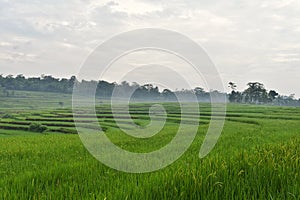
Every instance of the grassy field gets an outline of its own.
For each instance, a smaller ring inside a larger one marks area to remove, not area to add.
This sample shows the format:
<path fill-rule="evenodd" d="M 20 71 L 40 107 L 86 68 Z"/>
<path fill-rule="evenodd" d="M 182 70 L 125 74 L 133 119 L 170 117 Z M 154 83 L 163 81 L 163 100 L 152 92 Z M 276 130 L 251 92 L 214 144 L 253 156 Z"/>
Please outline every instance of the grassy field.
<path fill-rule="evenodd" d="M 224 128 L 221 136 L 216 146 L 208 156 L 202 159 L 198 158 L 199 150 L 210 122 L 210 104 L 200 104 L 200 124 L 196 138 L 186 153 L 171 165 L 159 171 L 142 174 L 133 174 L 121 172 L 110 168 L 102 164 L 91 155 L 85 148 L 76 133 L 72 114 L 70 96 L 57 94 L 41 93 L 18 92 L 15 97 L 1 98 L 0 123 L 0 199 L 300 199 L 300 108 L 288 107 L 277 107 L 229 104 Z M 190 123 L 194 119 L 195 113 L 185 116 L 181 122 L 178 105 L 174 103 L 163 103 L 168 113 L 168 118 L 164 128 L 159 134 L 148 139 L 136 139 L 125 135 L 117 126 L 111 113 L 111 108 L 107 104 L 103 103 L 96 108 L 99 122 L 107 135 L 114 143 L 123 148 L 135 152 L 150 152 L 164 146 L 172 139 L 178 128 L 179 123 Z M 131 116 L 136 123 L 143 126 L 149 123 L 148 109 L 151 103 L 135 103 L 130 106 Z M 124 114 L 122 104 L 116 114 L 122 119 L 121 124 L 122 128 L 128 128 L 128 119 Z M 33 122 L 47 127 L 46 131 L 42 133 L 29 131 L 29 127 Z M 91 116 L 81 114 L 80 121 L 83 125 L 91 123 Z M 63 106 L 57 102 L 64 102 Z"/>

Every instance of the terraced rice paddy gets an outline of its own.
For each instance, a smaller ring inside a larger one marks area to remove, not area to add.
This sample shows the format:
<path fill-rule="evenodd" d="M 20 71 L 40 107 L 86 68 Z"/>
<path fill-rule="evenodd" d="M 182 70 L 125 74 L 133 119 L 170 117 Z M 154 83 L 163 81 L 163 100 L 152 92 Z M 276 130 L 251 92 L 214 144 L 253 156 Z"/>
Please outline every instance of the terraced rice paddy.
<path fill-rule="evenodd" d="M 159 171 L 142 174 L 133 174 L 121 172 L 107 167 L 91 156 L 82 144 L 76 132 L 71 107 L 34 109 L 14 108 L 1 110 L 0 131 L 0 199 L 300 199 L 300 193 L 300 108 L 241 105 L 229 104 L 224 128 L 216 146 L 208 156 L 202 159 L 198 157 L 199 151 L 208 127 L 211 116 L 210 104 L 200 104 L 201 115 L 191 112 L 181 120 L 180 109 L 176 103 L 162 103 L 167 112 L 167 121 L 163 129 L 156 135 L 150 138 L 142 139 L 133 138 L 123 133 L 115 121 L 115 117 L 121 120 L 119 124 L 124 129 L 129 128 L 129 120 L 124 111 L 124 107 L 121 103 L 118 110 L 112 115 L 110 106 L 104 103 L 98 105 L 96 109 L 99 123 L 111 141 L 124 149 L 136 152 L 150 152 L 158 149 L 170 142 L 176 133 L 179 123 L 194 123 L 194 119 L 201 118 L 197 135 L 189 150 L 179 159 L 171 165 Z M 146 126 L 149 122 L 148 110 L 152 103 L 135 103 L 130 106 L 131 117 L 137 125 Z M 40 133 L 28 131 L 31 123 L 37 123 L 47 127 L 46 132 Z M 77 116 L 83 125 L 92 123 L 91 116 L 84 114 Z"/>

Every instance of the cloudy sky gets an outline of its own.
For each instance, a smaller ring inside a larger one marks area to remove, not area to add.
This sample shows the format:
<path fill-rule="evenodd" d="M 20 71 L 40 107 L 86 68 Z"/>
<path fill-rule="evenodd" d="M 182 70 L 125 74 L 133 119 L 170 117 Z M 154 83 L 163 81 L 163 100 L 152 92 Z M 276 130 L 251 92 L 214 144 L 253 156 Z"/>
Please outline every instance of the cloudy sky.
<path fill-rule="evenodd" d="M 51 74 L 57 77 L 69 77 L 77 73 L 82 63 L 97 46 L 115 34 L 139 28 L 160 28 L 172 30 L 179 32 L 194 40 L 203 47 L 218 69 L 225 85 L 230 81 L 236 82 L 239 90 L 243 90 L 247 82 L 254 81 L 263 82 L 268 89 L 275 89 L 282 94 L 288 95 L 294 93 L 300 98 L 300 0 L 213 0 L 208 1 L 200 0 L 168 0 L 164 1 L 154 0 L 103 0 L 99 1 L 87 0 L 60 1 L 56 0 L 0 0 L 0 73 L 4 75 L 11 74 L 23 74 L 27 76 L 39 76 L 43 74 Z M 173 85 L 178 89 L 181 85 Z"/>

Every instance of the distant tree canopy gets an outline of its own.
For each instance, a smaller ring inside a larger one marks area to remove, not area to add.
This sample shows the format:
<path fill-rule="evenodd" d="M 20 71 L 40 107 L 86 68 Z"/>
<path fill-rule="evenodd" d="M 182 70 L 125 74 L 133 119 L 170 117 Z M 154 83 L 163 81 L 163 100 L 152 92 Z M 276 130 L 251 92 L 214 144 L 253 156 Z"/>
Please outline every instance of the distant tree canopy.
<path fill-rule="evenodd" d="M 21 74 L 14 77 L 11 75 L 4 77 L 0 74 L 0 86 L 6 90 L 17 90 L 36 91 L 55 92 L 68 93 L 72 93 L 74 81 L 76 80 L 76 76 L 73 76 L 69 79 L 62 78 L 62 79 L 55 78 L 50 75 L 43 75 L 40 77 L 36 77 L 26 78 Z"/>
<path fill-rule="evenodd" d="M 68 79 L 64 78 L 61 79 L 55 78 L 50 75 L 42 75 L 39 77 L 27 78 L 20 74 L 15 77 L 12 75 L 5 76 L 0 75 L 0 93 L 4 94 L 7 91 L 21 90 L 32 91 L 54 92 L 63 93 L 67 93 L 71 94 L 73 90 L 74 82 L 79 83 L 80 87 L 84 88 L 83 92 L 85 91 L 89 92 L 91 88 L 96 88 L 96 96 L 102 98 L 110 98 L 111 96 L 116 94 L 119 97 L 123 97 L 132 94 L 131 97 L 133 99 L 150 100 L 177 101 L 176 95 L 180 97 L 185 100 L 195 100 L 195 98 L 199 101 L 209 101 L 210 97 L 210 93 L 205 91 L 202 87 L 197 87 L 191 90 L 183 89 L 179 91 L 172 91 L 168 89 L 164 89 L 161 93 L 158 87 L 151 84 L 138 85 L 140 84 L 134 82 L 131 84 L 125 81 L 119 84 L 115 83 L 110 83 L 104 80 L 96 81 L 93 80 L 89 81 L 83 80 L 79 82 L 74 75 Z M 214 92 L 220 95 L 220 96 L 225 94 L 214 90 Z"/>
<path fill-rule="evenodd" d="M 173 91 L 165 88 L 161 93 L 158 87 L 151 84 L 140 85 L 135 82 L 131 84 L 125 81 L 119 84 L 117 83 L 110 83 L 104 80 L 96 81 L 93 80 L 89 81 L 83 80 L 79 82 L 74 75 L 68 79 L 64 78 L 59 79 L 49 75 L 42 75 L 39 77 L 33 77 L 27 78 L 21 74 L 16 76 L 10 75 L 4 76 L 0 74 L 0 96 L 8 96 L 13 95 L 15 90 L 36 91 L 64 93 L 72 94 L 74 83 L 76 82 L 88 92 L 90 88 L 96 88 L 96 96 L 102 98 L 110 98 L 115 94 L 119 97 L 123 97 L 132 94 L 131 99 L 152 100 L 175 101 L 179 98 L 188 101 L 192 101 L 209 102 L 212 94 L 216 98 L 220 97 L 220 100 L 224 95 L 227 95 L 229 101 L 237 103 L 263 104 L 286 105 L 300 106 L 300 99 L 296 100 L 293 94 L 286 96 L 280 95 L 274 90 L 267 91 L 262 83 L 256 82 L 249 82 L 246 89 L 243 92 L 237 91 L 237 85 L 230 81 L 228 87 L 232 89 L 231 93 L 227 94 L 217 91 L 205 91 L 202 87 L 198 87 L 189 90 L 185 89 Z"/>
<path fill-rule="evenodd" d="M 300 99 L 296 100 L 293 95 L 288 96 L 284 96 L 280 95 L 274 90 L 267 91 L 262 83 L 256 82 L 250 82 L 247 84 L 248 88 L 247 88 L 242 92 L 236 91 L 237 87 L 235 83 L 231 82 L 228 82 L 229 86 L 232 90 L 230 94 L 228 96 L 229 101 L 232 102 L 239 103 L 260 104 L 264 104 L 283 105 L 300 106 Z"/>

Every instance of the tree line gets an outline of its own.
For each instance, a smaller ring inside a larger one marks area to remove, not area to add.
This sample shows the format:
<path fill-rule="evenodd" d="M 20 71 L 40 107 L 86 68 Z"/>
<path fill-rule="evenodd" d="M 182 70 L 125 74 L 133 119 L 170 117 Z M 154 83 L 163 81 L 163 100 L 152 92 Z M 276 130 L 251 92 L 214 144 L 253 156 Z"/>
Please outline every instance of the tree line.
<path fill-rule="evenodd" d="M 75 76 L 71 76 L 69 79 L 65 78 L 56 78 L 50 75 L 42 75 L 39 77 L 31 77 L 27 78 L 21 74 L 16 76 L 10 75 L 4 76 L 0 74 L 0 96 L 12 96 L 15 90 L 35 91 L 52 92 L 72 94 L 74 83 L 79 83 L 80 87 L 88 89 L 96 86 L 96 96 L 100 98 L 105 98 L 110 99 L 114 92 L 119 97 L 125 97 L 127 94 L 132 93 L 131 98 L 139 100 L 175 101 L 179 98 L 186 101 L 194 101 L 196 96 L 196 101 L 205 102 L 209 102 L 211 94 L 216 98 L 223 98 L 225 94 L 229 101 L 235 103 L 263 104 L 284 105 L 300 106 L 300 99 L 295 99 L 294 94 L 288 96 L 280 95 L 274 90 L 267 91 L 262 83 L 256 82 L 249 82 L 246 89 L 243 92 L 237 91 L 237 85 L 231 81 L 228 86 L 232 89 L 231 93 L 227 94 L 216 90 L 206 91 L 201 87 L 197 87 L 193 89 L 186 89 L 171 91 L 173 90 L 165 89 L 160 91 L 158 87 L 151 84 L 147 84 L 141 85 L 135 82 L 131 83 L 124 81 L 120 83 L 111 83 L 103 80 L 97 81 L 92 80 L 88 81 L 86 80 L 78 81 Z"/>
<path fill-rule="evenodd" d="M 293 106 L 300 106 L 300 99 L 295 99 L 295 94 L 292 94 L 288 96 L 284 95 L 280 95 L 279 93 L 274 90 L 270 90 L 268 91 L 262 83 L 256 82 L 248 82 L 247 87 L 243 92 L 237 91 L 237 86 L 234 82 L 229 82 L 229 86 L 227 87 L 230 87 L 232 91 L 228 94 L 228 98 L 230 102 L 239 103 L 260 104 L 268 104 L 284 106 L 284 105 Z"/>
<path fill-rule="evenodd" d="M 32 77 L 26 78 L 24 75 L 20 74 L 16 76 L 10 75 L 4 76 L 0 74 L 0 96 L 12 96 L 14 91 L 18 90 L 52 92 L 72 94 L 74 83 L 79 83 L 80 87 L 83 87 L 88 94 L 90 88 L 94 88 L 96 85 L 96 96 L 100 98 L 112 98 L 113 92 L 119 97 L 125 97 L 127 94 L 132 93 L 131 98 L 141 100 L 173 101 L 177 100 L 176 96 L 184 100 L 189 101 L 195 100 L 196 95 L 196 100 L 209 102 L 211 93 L 212 94 L 221 96 L 225 94 L 218 91 L 214 91 L 206 92 L 202 87 L 197 87 L 191 90 L 183 89 L 179 91 L 173 91 L 166 89 L 159 91 L 158 87 L 151 84 L 147 84 L 141 85 L 135 82 L 131 83 L 124 81 L 119 84 L 115 82 L 111 83 L 103 80 L 97 81 L 91 80 L 87 81 L 87 80 L 78 81 L 75 76 L 71 76 L 69 79 L 63 78 L 59 79 L 54 77 L 50 75 L 42 75 L 39 77 Z"/>

